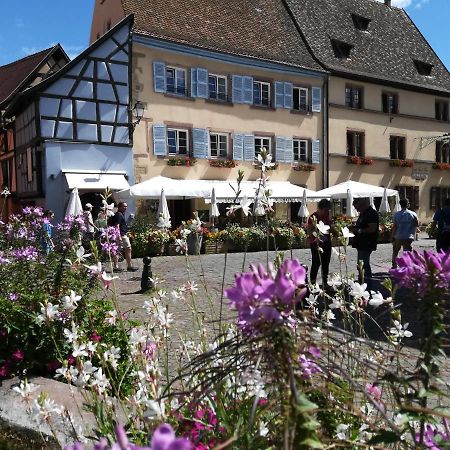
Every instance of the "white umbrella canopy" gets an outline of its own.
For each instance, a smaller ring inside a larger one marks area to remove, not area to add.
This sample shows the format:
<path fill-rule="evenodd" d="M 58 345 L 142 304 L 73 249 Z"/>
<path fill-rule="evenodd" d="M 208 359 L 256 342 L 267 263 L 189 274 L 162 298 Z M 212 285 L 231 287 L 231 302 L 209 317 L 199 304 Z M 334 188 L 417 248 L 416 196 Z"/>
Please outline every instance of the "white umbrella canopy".
<path fill-rule="evenodd" d="M 343 199 L 347 198 L 347 191 L 350 190 L 353 198 L 360 197 L 383 197 L 385 187 L 377 186 L 350 180 L 327 188 L 316 192 L 309 198 L 324 198 Z M 393 189 L 386 189 L 387 196 L 394 196 L 399 192 Z"/>
<path fill-rule="evenodd" d="M 370 205 L 373 209 L 377 209 L 375 207 L 374 201 L 374 197 L 372 195 L 370 198 Z"/>
<path fill-rule="evenodd" d="M 387 196 L 387 191 L 385 187 L 384 190 L 383 195 L 379 210 L 380 213 L 387 213 L 391 212 Z"/>
<path fill-rule="evenodd" d="M 347 216 L 354 218 L 358 215 L 356 210 L 353 205 L 353 197 L 352 193 L 350 189 L 348 189 L 347 192 L 347 198 L 346 196 L 347 204 Z"/>
<path fill-rule="evenodd" d="M 259 197 L 255 196 L 254 201 L 254 208 L 253 212 L 255 216 L 264 216 L 266 213 L 261 197 Z"/>
<path fill-rule="evenodd" d="M 78 188 L 75 187 L 71 192 L 69 197 L 69 201 L 66 209 L 65 216 L 77 216 L 83 213 L 82 205 L 81 202 L 78 191 Z"/>
<path fill-rule="evenodd" d="M 170 215 L 166 198 L 164 189 L 161 189 L 160 198 L 157 212 L 158 220 L 158 227 L 163 228 L 170 228 L 171 226 Z"/>
<path fill-rule="evenodd" d="M 211 218 L 219 217 L 220 214 L 218 208 L 216 198 L 215 189 L 213 186 L 211 193 L 210 215 Z"/>
<path fill-rule="evenodd" d="M 298 212 L 298 217 L 303 218 L 309 217 L 309 213 L 308 209 L 306 205 L 307 201 L 307 196 L 306 189 L 304 189 L 303 194 L 301 205 Z"/>
<path fill-rule="evenodd" d="M 398 192 L 395 196 L 395 203 L 394 210 L 392 211 L 397 212 L 401 210 L 401 207 L 399 202 L 400 200 Z"/>

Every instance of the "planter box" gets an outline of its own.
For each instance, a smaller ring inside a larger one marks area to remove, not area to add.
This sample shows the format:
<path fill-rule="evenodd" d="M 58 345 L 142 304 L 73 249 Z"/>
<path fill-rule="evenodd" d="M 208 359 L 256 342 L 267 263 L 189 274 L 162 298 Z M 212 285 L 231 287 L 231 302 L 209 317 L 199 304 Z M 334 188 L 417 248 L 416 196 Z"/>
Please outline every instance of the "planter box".
<path fill-rule="evenodd" d="M 206 241 L 204 245 L 204 253 L 207 254 L 213 254 L 222 253 L 224 250 L 224 246 L 223 242 Z"/>
<path fill-rule="evenodd" d="M 175 243 L 171 243 L 167 245 L 166 250 L 166 254 L 169 256 L 175 256 L 180 254 L 176 252 L 176 247 L 177 247 Z"/>

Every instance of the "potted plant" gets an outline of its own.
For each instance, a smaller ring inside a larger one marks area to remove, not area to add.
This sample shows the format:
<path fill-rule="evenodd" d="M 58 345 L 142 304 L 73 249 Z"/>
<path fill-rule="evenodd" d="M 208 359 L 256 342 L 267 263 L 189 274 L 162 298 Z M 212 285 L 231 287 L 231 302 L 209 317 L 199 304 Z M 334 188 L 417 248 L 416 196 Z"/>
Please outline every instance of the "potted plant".
<path fill-rule="evenodd" d="M 390 160 L 390 166 L 397 167 L 413 167 L 414 163 L 412 160 L 395 159 L 391 159 L 393 160 Z"/>
<path fill-rule="evenodd" d="M 210 159 L 208 164 L 212 167 L 227 168 L 233 168 L 237 166 L 238 164 L 235 160 L 225 159 Z"/>
<path fill-rule="evenodd" d="M 450 170 L 450 163 L 447 163 L 437 162 L 432 165 L 433 169 L 442 170 Z"/>
<path fill-rule="evenodd" d="M 184 166 L 188 167 L 193 166 L 196 164 L 196 159 L 192 157 L 170 157 L 167 161 L 167 165 L 172 166 Z"/>
<path fill-rule="evenodd" d="M 223 251 L 223 246 L 227 236 L 226 230 L 215 231 L 209 230 L 211 231 L 206 232 L 204 236 L 205 236 L 205 253 L 210 254 L 219 253 Z"/>
<path fill-rule="evenodd" d="M 150 229 L 147 234 L 147 256 L 153 256 L 160 255 L 164 254 L 165 246 L 170 240 L 170 234 L 167 230 L 163 229 Z"/>
<path fill-rule="evenodd" d="M 299 163 L 299 164 L 292 166 L 293 170 L 298 171 L 303 171 L 307 172 L 310 171 L 314 171 L 316 170 L 316 166 L 311 164 L 303 163 Z"/>

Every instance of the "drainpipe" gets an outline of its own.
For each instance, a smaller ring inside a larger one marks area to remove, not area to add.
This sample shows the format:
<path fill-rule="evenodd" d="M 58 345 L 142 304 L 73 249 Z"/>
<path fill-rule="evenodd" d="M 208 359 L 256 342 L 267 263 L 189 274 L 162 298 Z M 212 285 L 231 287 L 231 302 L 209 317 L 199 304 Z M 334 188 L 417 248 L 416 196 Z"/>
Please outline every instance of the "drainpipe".
<path fill-rule="evenodd" d="M 322 138 L 323 146 L 322 184 L 322 189 L 329 187 L 329 105 L 328 97 L 329 83 L 329 76 L 326 77 L 323 88 L 324 95 L 323 97 L 324 105 L 323 112 L 324 110 L 323 119 L 323 140 Z"/>
<path fill-rule="evenodd" d="M 391 7 L 391 0 L 384 0 L 385 5 L 389 7 Z"/>

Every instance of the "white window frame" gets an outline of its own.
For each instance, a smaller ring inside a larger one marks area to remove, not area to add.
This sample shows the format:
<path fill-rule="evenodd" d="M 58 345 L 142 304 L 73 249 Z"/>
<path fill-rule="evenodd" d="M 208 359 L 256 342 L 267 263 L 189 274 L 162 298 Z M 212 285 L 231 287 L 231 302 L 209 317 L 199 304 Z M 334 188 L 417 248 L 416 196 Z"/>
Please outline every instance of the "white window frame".
<path fill-rule="evenodd" d="M 185 129 L 172 128 L 168 128 L 166 137 L 167 141 L 167 155 L 170 156 L 184 156 L 189 157 L 190 153 L 189 140 L 189 130 Z M 169 140 L 169 132 L 175 132 L 176 134 L 175 138 L 176 140 L 176 153 L 171 153 L 170 151 Z M 181 155 L 179 151 L 180 149 L 180 144 L 179 133 L 181 133 L 179 132 L 186 133 L 186 153 L 181 153 Z"/>
<path fill-rule="evenodd" d="M 255 157 L 259 156 L 257 155 L 261 152 L 257 151 L 257 140 L 261 140 L 261 144 L 263 144 L 264 141 L 267 141 L 269 145 L 260 145 L 260 149 L 264 147 L 265 147 L 268 152 L 268 154 L 272 154 L 272 139 L 271 137 L 263 136 L 255 136 L 254 139 L 254 143 Z"/>
<path fill-rule="evenodd" d="M 212 100 L 225 101 L 227 101 L 228 95 L 228 80 L 227 76 L 212 73 L 208 73 L 208 98 Z M 209 77 L 215 77 L 215 82 L 217 97 L 215 98 L 211 97 L 209 90 Z M 223 79 L 225 82 L 225 91 L 224 98 L 220 98 L 219 96 L 218 81 L 219 79 Z"/>
<path fill-rule="evenodd" d="M 228 157 L 229 143 L 229 139 L 228 134 L 224 133 L 212 132 L 210 132 L 209 137 L 209 157 L 212 159 L 227 159 Z M 218 146 L 217 150 L 218 154 L 214 157 L 211 153 L 211 137 L 213 136 L 217 136 L 217 144 Z M 226 148 L 225 149 L 225 154 L 223 157 L 220 153 L 220 137 L 225 137 Z"/>
<path fill-rule="evenodd" d="M 263 81 L 257 80 L 253 80 L 253 92 L 255 88 L 255 84 L 259 86 L 258 87 L 260 92 L 261 103 L 256 103 L 255 100 L 255 95 L 253 95 L 253 104 L 257 106 L 261 106 L 270 107 L 271 105 L 271 84 L 272 83 Z M 268 97 L 267 104 L 262 102 L 263 97 L 262 92 L 263 85 L 268 87 Z"/>
<path fill-rule="evenodd" d="M 186 69 L 180 67 L 172 66 L 166 66 L 166 72 L 165 70 L 166 80 L 166 92 L 170 94 L 181 95 L 186 96 L 187 94 L 187 84 L 188 82 L 187 77 L 187 73 Z M 178 90 L 178 80 L 177 73 L 180 71 L 184 72 L 184 86 L 183 93 L 179 93 Z M 174 91 L 169 91 L 168 88 L 168 71 L 173 69 L 174 73 Z"/>
<path fill-rule="evenodd" d="M 298 100 L 299 108 L 295 109 L 293 105 L 293 110 L 308 112 L 310 107 L 309 102 L 309 88 L 300 86 L 294 86 L 293 89 L 293 96 L 297 95 L 298 96 Z M 301 108 L 301 104 L 300 100 L 302 91 L 305 92 L 306 96 L 306 105 L 305 109 Z M 294 100 L 292 104 L 294 105 Z"/>
<path fill-rule="evenodd" d="M 292 153 L 293 151 L 293 161 L 295 164 L 300 163 L 309 163 L 311 158 L 310 157 L 310 149 L 309 140 L 307 139 L 302 139 L 294 138 L 292 142 L 293 142 Z M 301 157 L 300 150 L 300 143 L 304 143 L 305 149 L 304 156 L 303 160 Z M 298 144 L 298 152 L 296 157 L 295 148 L 296 144 Z"/>

